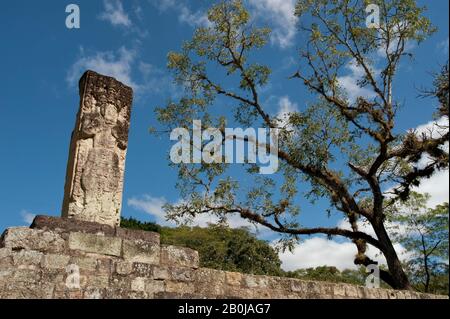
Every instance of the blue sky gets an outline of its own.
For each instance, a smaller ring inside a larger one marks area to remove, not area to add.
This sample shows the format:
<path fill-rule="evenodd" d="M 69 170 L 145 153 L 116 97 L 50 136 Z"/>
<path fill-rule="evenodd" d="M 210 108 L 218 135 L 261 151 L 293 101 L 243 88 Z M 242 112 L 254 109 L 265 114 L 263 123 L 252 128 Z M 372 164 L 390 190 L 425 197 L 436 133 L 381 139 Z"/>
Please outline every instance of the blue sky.
<path fill-rule="evenodd" d="M 5 2 L 0 5 L 1 70 L 0 87 L 0 130 L 1 160 L 0 189 L 0 229 L 20 225 L 27 225 L 34 214 L 60 215 L 69 143 L 79 102 L 77 81 L 87 67 L 112 76 L 132 86 L 135 90 L 123 199 L 122 216 L 135 216 L 142 220 L 162 220 L 161 203 L 178 201 L 179 196 L 175 188 L 176 172 L 168 166 L 167 155 L 172 144 L 168 138 L 158 138 L 148 133 L 148 128 L 155 125 L 154 107 L 163 104 L 178 93 L 165 69 L 167 52 L 180 49 L 182 42 L 190 38 L 195 27 L 206 24 L 205 11 L 209 1 L 144 0 L 140 1 L 94 0 L 63 1 L 59 0 L 31 1 L 18 0 Z M 258 55 L 274 69 L 272 83 L 263 94 L 264 103 L 271 114 L 295 108 L 306 103 L 306 91 L 287 77 L 295 71 L 295 60 L 301 39 L 297 32 L 296 19 L 292 16 L 294 0 L 247 0 L 247 4 L 256 22 L 273 28 L 271 43 Z M 427 14 L 439 31 L 419 46 L 412 48 L 416 58 L 402 65 L 395 95 L 407 105 L 399 114 L 398 127 L 400 131 L 426 124 L 431 121 L 434 108 L 427 106 L 431 101 L 417 99 L 417 88 L 430 85 L 432 79 L 430 73 L 438 70 L 448 59 L 449 37 L 448 1 L 434 0 L 425 2 L 429 9 Z M 312 265 L 328 254 L 329 263 L 341 266 L 341 259 L 331 260 L 329 252 L 354 249 L 341 242 L 325 243 L 323 238 L 312 238 L 301 245 L 294 255 L 282 255 L 285 265 L 293 263 L 297 266 Z M 334 225 L 340 222 L 341 216 L 328 217 L 323 212 L 323 202 L 315 206 L 310 206 L 301 217 L 304 225 Z M 422 186 L 421 190 L 432 193 L 435 202 L 448 200 L 448 172 L 444 172 Z M 65 8 L 70 2 L 79 5 L 81 13 L 81 29 L 67 29 Z M 299 254 L 317 251 L 320 246 L 323 255 L 308 263 L 295 263 Z M 275 237 L 264 232 L 260 235 L 270 240 Z M 241 225 L 238 219 L 233 219 L 233 225 Z M 351 81 L 351 71 L 344 75 Z"/>

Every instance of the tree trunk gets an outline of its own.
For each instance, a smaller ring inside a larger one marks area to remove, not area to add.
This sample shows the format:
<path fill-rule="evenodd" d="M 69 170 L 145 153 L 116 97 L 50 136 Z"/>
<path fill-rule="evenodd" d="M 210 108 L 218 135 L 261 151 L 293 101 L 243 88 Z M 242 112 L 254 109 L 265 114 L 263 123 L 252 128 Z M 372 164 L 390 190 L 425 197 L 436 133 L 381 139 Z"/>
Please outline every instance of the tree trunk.
<path fill-rule="evenodd" d="M 404 271 L 400 261 L 392 243 L 382 221 L 379 221 L 372 224 L 372 225 L 380 243 L 380 248 L 386 259 L 389 271 L 390 279 L 387 283 L 392 286 L 393 289 L 411 290 L 413 289 L 411 285 L 407 276 Z"/>
<path fill-rule="evenodd" d="M 426 277 L 424 288 L 424 290 L 427 294 L 429 292 L 430 276 L 428 264 L 428 259 L 424 236 L 423 235 L 421 236 L 423 252 L 424 260 L 424 265 Z"/>

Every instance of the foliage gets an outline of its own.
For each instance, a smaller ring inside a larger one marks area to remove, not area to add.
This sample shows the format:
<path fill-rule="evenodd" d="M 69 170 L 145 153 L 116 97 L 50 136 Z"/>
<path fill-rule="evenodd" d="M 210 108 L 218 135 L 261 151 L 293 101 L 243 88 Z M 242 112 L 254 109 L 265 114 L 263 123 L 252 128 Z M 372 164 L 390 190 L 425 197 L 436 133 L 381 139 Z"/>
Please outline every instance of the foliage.
<path fill-rule="evenodd" d="M 150 222 L 140 222 L 132 218 L 127 219 L 123 218 L 121 223 L 121 227 L 151 231 L 155 231 L 161 234 L 161 243 L 192 248 L 199 252 L 201 266 L 211 268 L 230 271 L 238 271 L 252 274 L 271 275 L 278 276 L 282 274 L 281 263 L 276 251 L 266 242 L 256 238 L 256 236 L 244 228 L 238 229 L 231 229 L 227 227 L 211 225 L 205 228 L 184 226 L 173 228 L 160 226 Z"/>
<path fill-rule="evenodd" d="M 289 277 L 307 280 L 322 281 L 332 282 L 339 283 L 345 283 L 359 285 L 365 285 L 365 281 L 367 274 L 364 267 L 361 267 L 357 270 L 346 269 L 341 271 L 335 267 L 331 266 L 320 266 L 320 267 L 300 269 L 293 271 L 287 272 L 285 276 Z"/>
<path fill-rule="evenodd" d="M 402 244 L 411 255 L 407 262 L 407 269 L 410 274 L 411 281 L 420 291 L 438 293 L 448 293 L 448 275 L 449 245 L 448 241 L 449 221 L 449 207 L 447 202 L 432 209 L 426 207 L 429 196 L 416 193 L 412 193 L 408 201 L 396 208 L 401 212 L 394 215 L 391 221 L 395 224 L 394 235 L 395 240 Z M 447 277 L 447 281 L 441 281 Z"/>
<path fill-rule="evenodd" d="M 155 223 L 149 222 L 142 222 L 132 217 L 128 218 L 123 218 L 122 216 L 120 226 L 124 228 L 135 229 L 139 230 L 150 231 L 160 233 L 162 228 L 161 226 Z"/>

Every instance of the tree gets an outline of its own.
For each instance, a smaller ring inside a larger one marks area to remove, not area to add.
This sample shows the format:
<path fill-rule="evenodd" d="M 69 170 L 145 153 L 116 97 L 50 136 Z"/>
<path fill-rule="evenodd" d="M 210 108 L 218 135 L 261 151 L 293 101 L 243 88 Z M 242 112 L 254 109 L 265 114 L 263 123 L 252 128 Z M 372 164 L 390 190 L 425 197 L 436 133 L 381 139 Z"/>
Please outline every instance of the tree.
<path fill-rule="evenodd" d="M 381 279 L 396 289 L 411 289 L 411 285 L 399 259 L 385 226 L 385 210 L 397 202 L 408 198 L 411 187 L 418 185 L 421 178 L 430 177 L 436 170 L 448 168 L 448 153 L 440 148 L 449 138 L 447 126 L 439 136 L 425 133 L 420 135 L 413 131 L 406 134 L 395 133 L 396 110 L 401 106 L 395 99 L 393 84 L 401 59 L 410 56 L 406 44 L 412 41 L 421 42 L 435 30 L 423 15 L 424 10 L 411 0 L 370 1 L 379 5 L 381 21 L 379 29 L 365 27 L 367 1 L 355 0 L 319 1 L 299 0 L 295 10 L 301 21 L 310 21 L 309 26 L 302 26 L 301 30 L 307 39 L 301 47 L 300 66 L 288 81 L 298 81 L 312 92 L 317 99 L 297 112 L 291 112 L 284 119 L 270 115 L 260 97 L 260 92 L 269 81 L 271 72 L 268 66 L 256 60 L 255 51 L 265 46 L 271 33 L 269 29 L 255 27 L 241 1 L 219 2 L 211 8 L 207 16 L 212 26 L 197 28 L 192 39 L 184 43 L 182 51 L 168 53 L 168 67 L 173 73 L 175 81 L 184 88 L 183 97 L 157 109 L 158 121 L 168 130 L 178 127 L 190 128 L 194 119 L 201 120 L 204 126 L 223 128 L 233 120 L 240 125 L 279 129 L 278 154 L 280 168 L 277 174 L 260 176 L 254 164 L 246 163 L 246 176 L 253 179 L 251 186 L 242 186 L 228 174 L 229 165 L 221 163 L 178 164 L 179 179 L 178 186 L 184 201 L 178 205 L 165 205 L 168 217 L 178 221 L 188 220 L 198 214 L 214 214 L 225 220 L 229 214 L 237 214 L 253 223 L 262 225 L 281 234 L 284 247 L 289 249 L 303 235 L 323 234 L 329 236 L 343 236 L 353 241 L 357 248 L 354 264 L 367 266 L 376 262 L 366 256 L 367 244 L 379 249 L 387 260 L 388 270 L 380 270 Z M 341 212 L 351 225 L 351 230 L 335 227 L 302 227 L 298 218 L 302 200 L 314 201 L 319 198 L 327 198 L 330 204 L 329 212 Z M 374 93 L 351 100 L 337 79 L 349 62 L 362 74 L 357 84 Z M 228 110 L 219 113 L 213 107 L 215 101 L 226 99 L 235 116 Z M 375 237 L 361 230 L 359 224 L 366 221 L 375 229 Z M 446 99 L 438 96 L 444 116 L 448 117 L 448 94 Z M 428 154 L 431 159 L 425 166 L 418 165 L 423 154 Z M 384 57 L 375 62 L 374 56 L 380 54 Z M 283 178 L 282 186 L 278 184 L 278 178 Z M 269 149 L 269 145 L 257 145 Z"/>
<path fill-rule="evenodd" d="M 395 214 L 392 220 L 396 228 L 396 230 L 393 236 L 395 240 L 401 243 L 411 255 L 407 263 L 407 267 L 413 282 L 421 290 L 425 292 L 431 292 L 430 288 L 433 280 L 436 284 L 437 279 L 448 276 L 448 248 L 449 209 L 448 202 L 437 206 L 433 209 L 427 208 L 426 204 L 429 198 L 428 194 L 411 193 L 409 200 L 401 205 L 397 210 L 402 213 Z M 448 291 L 448 279 L 447 281 L 447 293 Z"/>
<path fill-rule="evenodd" d="M 281 269 L 281 262 L 275 250 L 267 242 L 257 239 L 255 235 L 245 228 L 233 229 L 219 225 L 211 225 L 204 228 L 183 226 L 174 228 L 161 226 L 150 222 L 141 222 L 133 218 L 126 219 L 122 218 L 121 227 L 159 232 L 162 244 L 189 247 L 199 252 L 201 266 L 204 267 L 228 271 L 238 271 L 251 274 L 280 276 L 284 273 Z"/>
<path fill-rule="evenodd" d="M 161 226 L 155 223 L 149 222 L 142 222 L 132 217 L 128 218 L 121 217 L 121 221 L 120 226 L 123 228 L 135 229 L 139 230 L 150 231 L 160 233 L 161 231 Z"/>
<path fill-rule="evenodd" d="M 313 268 L 300 269 L 293 271 L 287 272 L 286 275 L 288 277 L 297 278 L 305 280 L 325 281 L 330 282 L 341 283 L 345 283 L 359 285 L 364 285 L 367 275 L 366 270 L 361 266 L 358 270 L 346 269 L 341 271 L 335 267 L 331 266 L 321 266 Z"/>
<path fill-rule="evenodd" d="M 185 246 L 199 251 L 202 266 L 205 267 L 231 271 L 239 271 L 245 273 L 264 275 L 274 275 L 278 276 L 282 273 L 281 268 L 281 262 L 275 250 L 266 242 L 257 238 L 245 228 L 237 229 L 231 229 L 227 227 L 212 225 L 206 228 L 194 227 L 165 228 L 162 232 L 162 240 L 168 244 Z"/>

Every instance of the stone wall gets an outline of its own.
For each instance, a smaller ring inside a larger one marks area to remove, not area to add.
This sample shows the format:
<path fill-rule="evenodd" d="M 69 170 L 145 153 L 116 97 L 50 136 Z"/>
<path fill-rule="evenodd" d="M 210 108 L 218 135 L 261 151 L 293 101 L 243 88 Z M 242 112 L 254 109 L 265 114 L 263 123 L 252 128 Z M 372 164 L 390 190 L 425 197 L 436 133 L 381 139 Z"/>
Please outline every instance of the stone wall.
<path fill-rule="evenodd" d="M 408 292 L 379 289 L 370 289 L 352 285 L 307 281 L 285 278 L 253 275 L 199 268 L 199 257 L 197 252 L 188 248 L 160 245 L 159 234 L 150 232 L 138 231 L 72 219 L 38 216 L 30 227 L 16 227 L 7 229 L 3 234 L 0 241 L 0 298 L 254 298 L 395 298 L 438 298 L 443 296 L 438 296 Z"/>

